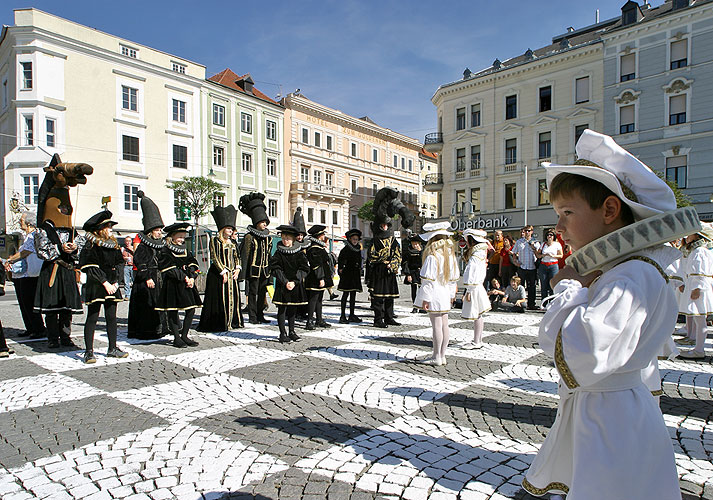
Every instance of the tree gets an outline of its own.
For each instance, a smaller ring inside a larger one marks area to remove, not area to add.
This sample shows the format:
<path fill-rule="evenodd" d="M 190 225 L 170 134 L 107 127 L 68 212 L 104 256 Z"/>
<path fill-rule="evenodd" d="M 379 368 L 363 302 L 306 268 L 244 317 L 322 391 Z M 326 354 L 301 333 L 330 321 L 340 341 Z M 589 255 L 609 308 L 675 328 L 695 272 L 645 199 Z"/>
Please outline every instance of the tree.
<path fill-rule="evenodd" d="M 187 208 L 194 221 L 194 231 L 197 230 L 199 218 L 206 215 L 214 206 L 213 202 L 215 195 L 223 192 L 223 187 L 215 181 L 205 177 L 186 177 L 177 181 L 170 181 L 167 185 L 168 188 L 172 189 L 177 196 L 181 201 L 181 207 Z M 196 243 L 194 237 L 193 246 L 194 251 Z"/>
<path fill-rule="evenodd" d="M 664 180 L 674 193 L 676 200 L 677 208 L 679 208 L 692 205 L 690 198 L 683 193 L 676 182 L 665 178 L 664 173 L 656 170 L 656 174 L 663 180 Z"/>
<path fill-rule="evenodd" d="M 370 200 L 365 203 L 358 211 L 357 215 L 359 219 L 370 222 L 374 220 L 373 209 L 373 205 L 374 201 Z"/>

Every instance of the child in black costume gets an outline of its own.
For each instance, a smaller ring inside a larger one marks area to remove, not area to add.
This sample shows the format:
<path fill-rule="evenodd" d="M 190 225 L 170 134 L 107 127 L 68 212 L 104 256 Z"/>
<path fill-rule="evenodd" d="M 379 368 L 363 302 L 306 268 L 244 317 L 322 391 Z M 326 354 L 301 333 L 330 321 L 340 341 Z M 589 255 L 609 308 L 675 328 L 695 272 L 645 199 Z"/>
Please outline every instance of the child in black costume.
<path fill-rule="evenodd" d="M 122 351 L 116 346 L 117 336 L 117 304 L 124 300 L 119 285 L 123 275 L 124 261 L 120 246 L 112 233 L 112 227 L 118 223 L 111 220 L 112 214 L 108 209 L 96 214 L 86 221 L 83 227 L 86 232 L 86 242 L 80 253 L 80 268 L 88 276 L 84 288 L 85 302 L 88 308 L 84 331 L 85 349 L 84 362 L 88 364 L 97 363 L 93 351 L 93 343 L 97 320 L 103 303 L 109 344 L 107 357 L 122 358 L 128 357 L 128 353 Z"/>
<path fill-rule="evenodd" d="M 338 290 L 342 292 L 341 303 L 341 316 L 339 321 L 341 324 L 361 322 L 361 318 L 355 315 L 355 309 L 356 293 L 362 291 L 361 277 L 362 261 L 361 247 L 360 242 L 362 235 L 361 231 L 357 229 L 352 229 L 345 234 L 347 240 L 344 247 L 340 252 L 338 259 L 338 267 L 339 281 Z M 346 308 L 347 298 L 350 302 L 350 314 L 348 318 L 346 316 Z"/>
<path fill-rule="evenodd" d="M 309 230 L 309 246 L 306 251 L 310 267 L 310 271 L 305 280 L 305 286 L 308 296 L 308 304 L 309 306 L 307 323 L 305 327 L 308 330 L 313 330 L 317 327 L 326 328 L 330 326 L 322 317 L 322 306 L 323 294 L 325 290 L 333 286 L 332 274 L 333 270 L 326 245 L 327 239 L 326 230 L 326 226 L 322 225 L 314 225 Z M 313 321 L 316 314 L 316 322 Z"/>
<path fill-rule="evenodd" d="M 421 283 L 420 273 L 422 265 L 422 256 L 423 252 L 422 243 L 423 241 L 418 234 L 412 234 L 409 239 L 409 243 L 406 249 L 403 253 L 402 260 L 402 272 L 405 276 L 404 280 L 404 284 L 409 284 L 411 288 L 411 301 L 415 301 L 418 288 Z M 416 313 L 420 311 L 419 309 L 414 307 L 411 313 Z"/>
<path fill-rule="evenodd" d="M 281 234 L 282 241 L 277 246 L 276 251 L 270 259 L 271 274 L 275 279 L 275 288 L 273 302 L 278 308 L 277 319 L 280 332 L 279 342 L 284 343 L 302 340 L 295 334 L 295 317 L 298 306 L 303 306 L 307 304 L 306 293 L 304 287 L 304 280 L 310 270 L 309 262 L 301 246 L 296 244 L 295 240 L 298 233 L 297 229 L 288 225 L 281 225 L 277 229 Z M 285 329 L 285 317 L 288 321 L 289 333 Z"/>

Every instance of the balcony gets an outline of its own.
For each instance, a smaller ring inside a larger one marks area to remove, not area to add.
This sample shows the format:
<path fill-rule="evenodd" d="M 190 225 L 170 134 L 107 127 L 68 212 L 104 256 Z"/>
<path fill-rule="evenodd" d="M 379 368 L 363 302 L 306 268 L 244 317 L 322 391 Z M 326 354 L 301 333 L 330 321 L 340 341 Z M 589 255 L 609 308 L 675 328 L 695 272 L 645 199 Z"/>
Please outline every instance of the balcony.
<path fill-rule="evenodd" d="M 331 185 L 303 182 L 293 182 L 291 185 L 291 193 L 300 194 L 305 198 L 328 201 L 342 201 L 351 199 L 349 190 L 345 188 L 341 188 Z"/>
<path fill-rule="evenodd" d="M 432 174 L 428 174 L 424 177 L 423 182 L 423 186 L 426 191 L 431 192 L 436 192 L 442 190 L 443 186 L 443 173 L 434 173 Z"/>
<path fill-rule="evenodd" d="M 443 135 L 440 131 L 435 133 L 430 133 L 425 136 L 424 147 L 428 152 L 433 153 L 441 153 L 443 146 Z"/>

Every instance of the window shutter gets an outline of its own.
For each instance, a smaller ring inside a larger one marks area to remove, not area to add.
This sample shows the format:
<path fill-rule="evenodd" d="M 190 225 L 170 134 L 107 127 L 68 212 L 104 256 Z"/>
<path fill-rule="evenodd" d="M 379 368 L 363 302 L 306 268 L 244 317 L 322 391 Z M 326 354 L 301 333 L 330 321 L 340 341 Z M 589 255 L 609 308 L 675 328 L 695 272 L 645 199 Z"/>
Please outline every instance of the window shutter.
<path fill-rule="evenodd" d="M 576 102 L 578 103 L 585 102 L 589 100 L 589 77 L 582 78 L 578 78 L 576 81 Z"/>
<path fill-rule="evenodd" d="M 670 107 L 669 114 L 673 114 L 684 113 L 686 112 L 686 95 L 680 95 L 678 96 L 674 96 L 670 98 Z"/>
<path fill-rule="evenodd" d="M 671 43 L 671 61 L 675 61 L 687 58 L 687 39 L 682 40 Z"/>
<path fill-rule="evenodd" d="M 680 156 L 676 156 L 670 157 L 666 159 L 666 167 L 668 168 L 685 167 L 687 164 L 687 156 L 682 155 Z"/>
<path fill-rule="evenodd" d="M 621 75 L 627 75 L 635 73 L 635 60 L 636 54 L 629 54 L 621 57 Z"/>
<path fill-rule="evenodd" d="M 620 108 L 620 125 L 626 125 L 635 123 L 634 118 L 634 105 L 627 105 L 629 106 L 624 106 Z"/>

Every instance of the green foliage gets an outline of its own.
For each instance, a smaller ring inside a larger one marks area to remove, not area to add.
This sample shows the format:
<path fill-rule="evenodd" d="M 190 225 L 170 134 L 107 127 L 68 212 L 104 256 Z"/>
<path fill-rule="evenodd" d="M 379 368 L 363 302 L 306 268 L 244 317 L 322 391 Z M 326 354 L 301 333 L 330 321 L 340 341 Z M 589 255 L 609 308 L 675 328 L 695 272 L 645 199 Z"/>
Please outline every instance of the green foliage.
<path fill-rule="evenodd" d="M 678 186 L 676 182 L 665 178 L 664 172 L 656 171 L 656 174 L 671 188 L 674 193 L 676 200 L 677 208 L 693 205 L 689 197 L 684 194 Z"/>
<path fill-rule="evenodd" d="M 197 223 L 199 218 L 209 213 L 213 208 L 213 200 L 216 194 L 223 192 L 223 187 L 215 181 L 205 177 L 186 177 L 178 181 L 170 181 L 166 186 L 175 192 L 181 201 L 180 213 L 176 215 L 184 220 L 192 216 Z"/>
<path fill-rule="evenodd" d="M 358 211 L 357 215 L 359 219 L 370 222 L 374 220 L 373 209 L 373 205 L 374 201 L 370 200 L 365 203 Z"/>

